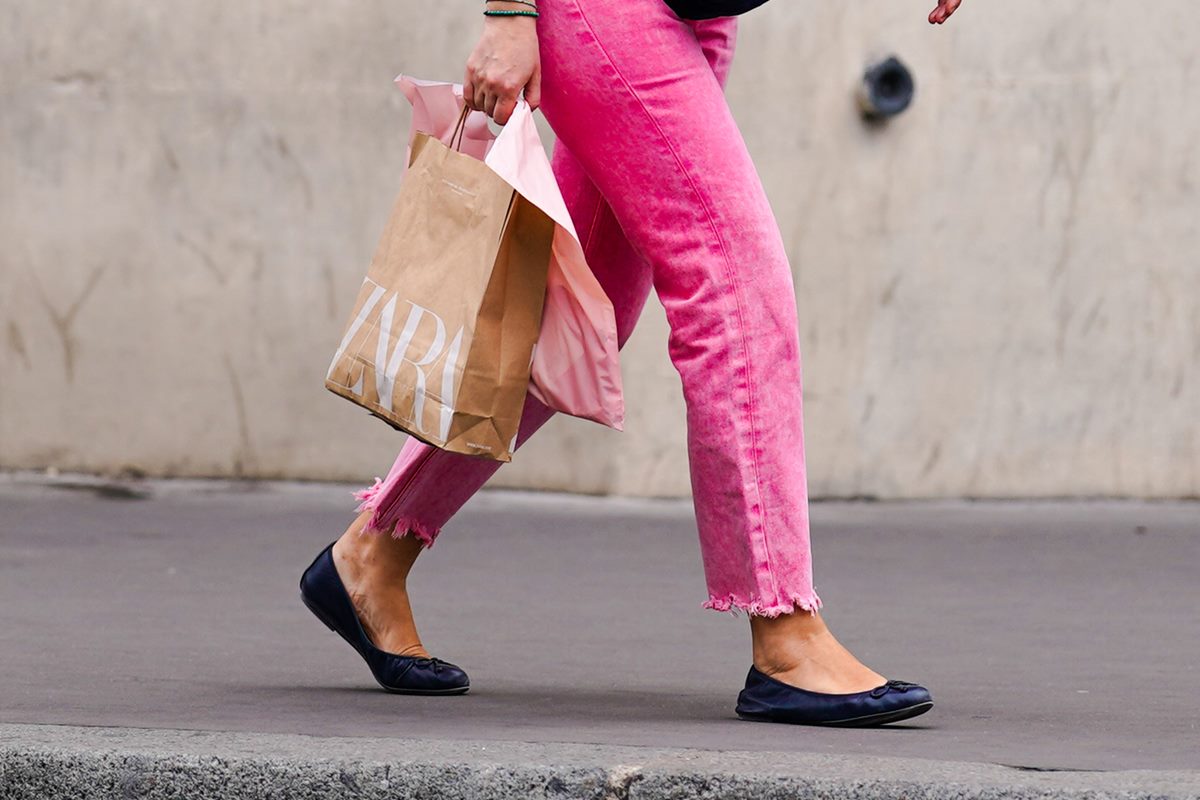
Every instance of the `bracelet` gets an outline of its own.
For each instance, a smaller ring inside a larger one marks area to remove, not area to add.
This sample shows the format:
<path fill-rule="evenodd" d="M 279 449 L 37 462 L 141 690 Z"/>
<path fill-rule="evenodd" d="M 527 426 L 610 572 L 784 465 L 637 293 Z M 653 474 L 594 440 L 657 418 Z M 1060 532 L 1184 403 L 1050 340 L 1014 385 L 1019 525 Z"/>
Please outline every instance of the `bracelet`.
<path fill-rule="evenodd" d="M 532 7 L 535 11 L 537 7 L 534 2 L 530 2 L 530 0 L 485 0 L 485 2 L 501 1 L 504 2 L 514 2 L 523 4 Z"/>
<path fill-rule="evenodd" d="M 482 13 L 486 16 L 521 16 L 538 17 L 539 13 L 536 11 L 512 10 L 493 10 L 487 9 Z"/>

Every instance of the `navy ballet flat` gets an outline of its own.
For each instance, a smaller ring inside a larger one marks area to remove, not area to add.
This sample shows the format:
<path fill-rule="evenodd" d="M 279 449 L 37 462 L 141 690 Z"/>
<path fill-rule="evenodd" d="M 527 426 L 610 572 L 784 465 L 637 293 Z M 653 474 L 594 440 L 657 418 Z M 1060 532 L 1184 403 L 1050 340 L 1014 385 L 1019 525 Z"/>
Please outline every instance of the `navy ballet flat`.
<path fill-rule="evenodd" d="M 741 719 L 796 724 L 853 727 L 874 726 L 910 718 L 925 713 L 934 705 L 929 691 L 921 685 L 892 679 L 877 688 L 857 693 L 839 694 L 813 692 L 789 685 L 770 677 L 752 666 L 747 677 L 745 688 L 739 693 L 736 711 Z"/>
<path fill-rule="evenodd" d="M 436 658 L 402 656 L 380 650 L 371 641 L 358 618 L 349 595 L 336 570 L 330 544 L 316 558 L 303 574 L 300 581 L 301 599 L 311 612 L 331 630 L 338 634 L 360 654 L 381 687 L 392 693 L 422 695 L 454 695 L 466 693 L 469 688 L 469 677 L 458 666 Z"/>

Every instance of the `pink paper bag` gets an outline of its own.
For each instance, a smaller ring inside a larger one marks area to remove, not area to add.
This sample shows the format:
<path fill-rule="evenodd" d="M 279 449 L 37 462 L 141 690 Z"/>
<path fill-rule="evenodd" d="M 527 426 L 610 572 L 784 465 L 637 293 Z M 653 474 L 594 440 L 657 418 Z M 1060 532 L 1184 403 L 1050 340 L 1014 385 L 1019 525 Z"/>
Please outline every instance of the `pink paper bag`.
<path fill-rule="evenodd" d="M 623 427 L 624 409 L 615 317 L 612 304 L 590 269 L 544 149 L 528 103 L 521 96 L 513 113 L 498 135 L 492 133 L 484 112 L 469 112 L 459 150 L 483 161 L 487 166 L 555 222 L 541 330 L 533 354 L 529 391 L 541 402 L 558 411 L 597 422 L 620 431 Z M 414 108 L 408 147 L 418 132 L 430 134 L 448 145 L 463 107 L 462 84 L 422 80 L 401 74 L 395 80 Z"/>

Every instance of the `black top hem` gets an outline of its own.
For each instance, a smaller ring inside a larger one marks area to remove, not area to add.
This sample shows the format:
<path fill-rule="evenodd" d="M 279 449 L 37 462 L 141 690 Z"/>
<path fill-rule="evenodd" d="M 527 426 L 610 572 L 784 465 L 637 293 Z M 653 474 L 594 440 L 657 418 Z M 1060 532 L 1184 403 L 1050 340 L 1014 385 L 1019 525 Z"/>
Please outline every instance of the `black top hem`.
<path fill-rule="evenodd" d="M 698 20 L 740 15 L 767 2 L 767 0 L 663 0 L 681 19 Z"/>

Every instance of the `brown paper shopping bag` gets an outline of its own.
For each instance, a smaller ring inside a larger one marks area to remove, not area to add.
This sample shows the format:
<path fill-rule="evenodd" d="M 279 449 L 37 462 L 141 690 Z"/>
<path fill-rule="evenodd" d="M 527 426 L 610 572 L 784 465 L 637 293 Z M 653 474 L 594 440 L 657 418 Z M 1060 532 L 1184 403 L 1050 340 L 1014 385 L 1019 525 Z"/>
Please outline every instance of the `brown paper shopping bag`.
<path fill-rule="evenodd" d="M 426 134 L 416 134 L 402 186 L 326 378 L 326 387 L 411 435 L 449 451 L 510 462 L 529 382 L 532 356 L 541 321 L 554 222 L 481 161 Z M 464 106 L 456 133 L 459 137 L 468 111 Z"/>

